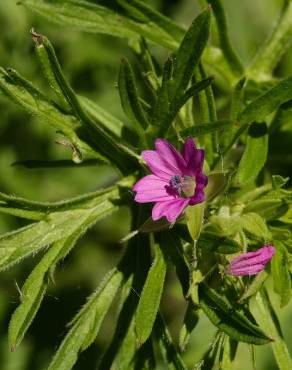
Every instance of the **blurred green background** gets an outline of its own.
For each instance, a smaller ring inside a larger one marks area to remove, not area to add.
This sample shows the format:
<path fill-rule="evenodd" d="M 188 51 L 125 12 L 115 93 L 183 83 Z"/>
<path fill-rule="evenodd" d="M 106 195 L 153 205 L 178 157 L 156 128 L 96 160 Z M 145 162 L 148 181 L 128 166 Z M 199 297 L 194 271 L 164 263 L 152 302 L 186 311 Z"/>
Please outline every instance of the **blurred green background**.
<path fill-rule="evenodd" d="M 7 328 L 10 316 L 20 300 L 17 286 L 21 286 L 38 257 L 32 258 L 0 275 L 0 370 L 35 370 L 44 369 L 66 330 L 66 324 L 83 303 L 87 295 L 96 287 L 103 276 L 118 261 L 123 249 L 118 240 L 129 232 L 130 222 L 128 210 L 124 209 L 97 225 L 84 236 L 72 253 L 60 266 L 56 274 L 56 283 L 47 296 L 26 338 L 15 353 L 10 353 L 7 342 Z M 54 25 L 19 6 L 16 0 L 0 0 L 0 66 L 13 67 L 47 93 L 49 92 L 35 56 L 29 31 L 32 26 L 39 32 L 48 36 L 53 43 L 66 75 L 77 92 L 86 96 L 125 121 L 116 88 L 116 81 L 121 57 L 125 55 L 132 58 L 126 41 L 102 35 L 87 34 Z M 32 199 L 46 201 L 60 200 L 109 185 L 117 176 L 109 167 L 95 167 L 29 170 L 12 164 L 18 160 L 33 159 L 50 160 L 70 158 L 70 151 L 54 142 L 61 137 L 42 122 L 29 115 L 0 95 L 0 191 Z M 223 0 L 227 14 L 234 46 L 245 65 L 249 63 L 275 22 L 283 2 L 279 0 Z M 275 130 L 270 145 L 270 167 L 274 173 L 285 175 L 291 173 L 291 152 L 283 142 L 291 146 L 292 124 L 291 112 L 287 111 L 279 129 Z M 163 308 L 174 337 L 177 338 L 185 308 L 178 285 L 170 270 L 166 292 L 163 298 Z M 199 3 L 193 0 L 151 0 L 155 7 L 184 26 L 188 26 L 199 10 Z M 107 319 L 95 344 L 82 354 L 74 370 L 96 370 L 99 355 L 108 343 L 113 325 L 113 313 Z M 199 359 L 214 333 L 214 329 L 207 319 L 202 319 L 192 336 L 189 348 L 184 355 L 190 367 Z M 277 369 L 269 346 L 263 346 L 256 349 L 257 369 L 262 370 Z M 248 345 L 240 344 L 236 365 L 237 370 L 251 370 L 250 351 Z M 280 312 L 282 326 L 288 342 L 289 348 L 292 352 L 292 333 L 289 329 L 289 323 L 292 312 L 292 304 Z M 290 48 L 274 73 L 279 77 L 292 75 L 292 52 Z M 0 232 L 3 233 L 23 225 L 25 221 L 1 214 L 0 219 Z M 218 91 L 217 106 L 224 106 L 224 95 Z M 162 60 L 166 53 L 155 46 L 154 51 Z"/>

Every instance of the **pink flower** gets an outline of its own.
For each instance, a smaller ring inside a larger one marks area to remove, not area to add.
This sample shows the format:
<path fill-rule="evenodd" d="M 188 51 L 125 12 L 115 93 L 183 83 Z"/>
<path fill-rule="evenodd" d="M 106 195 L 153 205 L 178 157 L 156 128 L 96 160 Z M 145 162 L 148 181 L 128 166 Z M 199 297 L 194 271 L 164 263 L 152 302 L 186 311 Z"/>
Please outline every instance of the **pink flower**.
<path fill-rule="evenodd" d="M 270 261 L 275 252 L 275 248 L 271 245 L 265 245 L 256 251 L 252 252 L 244 253 L 237 257 L 232 260 L 229 266 L 226 271 L 229 274 L 238 276 L 251 275 L 255 275 L 263 270 L 268 262 Z"/>
<path fill-rule="evenodd" d="M 204 150 L 196 148 L 195 144 L 192 138 L 188 138 L 185 143 L 182 154 L 178 151 L 167 141 L 163 139 L 157 139 L 155 142 L 155 150 L 147 150 L 142 152 L 142 156 L 153 174 L 144 177 L 134 185 L 133 190 L 136 191 L 135 201 L 141 203 L 155 202 L 152 212 L 152 219 L 157 220 L 162 217 L 165 216 L 169 222 L 174 222 L 187 206 L 203 202 L 205 200 L 204 189 L 208 181 L 207 176 L 202 173 L 204 158 Z"/>

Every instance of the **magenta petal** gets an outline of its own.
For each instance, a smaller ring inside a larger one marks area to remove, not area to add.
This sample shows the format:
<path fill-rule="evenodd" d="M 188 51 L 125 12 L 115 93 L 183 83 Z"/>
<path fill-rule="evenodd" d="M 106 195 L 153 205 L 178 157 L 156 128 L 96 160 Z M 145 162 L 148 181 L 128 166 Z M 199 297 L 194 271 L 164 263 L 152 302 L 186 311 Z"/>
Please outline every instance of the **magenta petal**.
<path fill-rule="evenodd" d="M 138 192 L 134 198 L 136 202 L 141 203 L 155 202 L 166 201 L 171 201 L 175 199 L 173 195 L 169 195 L 166 191 L 167 190 L 158 190 L 160 191 L 155 190 L 154 192 L 150 190 L 151 191 L 148 191 Z"/>
<path fill-rule="evenodd" d="M 237 257 L 232 260 L 227 270 L 227 273 L 240 276 L 247 275 L 252 275 L 256 274 L 264 269 L 266 265 L 271 259 L 275 252 L 275 248 L 270 245 L 266 245 L 254 252 L 244 253 Z"/>
<path fill-rule="evenodd" d="M 184 144 L 183 151 L 183 156 L 187 164 L 189 162 L 193 155 L 195 155 L 197 149 L 193 139 L 190 137 L 189 137 Z"/>
<path fill-rule="evenodd" d="M 190 200 L 189 204 L 192 205 L 198 204 L 204 202 L 205 200 L 205 195 L 203 190 L 201 188 L 201 190 L 196 188 L 195 194 L 194 196 L 190 198 Z"/>
<path fill-rule="evenodd" d="M 188 204 L 188 199 L 184 199 L 180 198 L 175 200 L 156 203 L 152 210 L 152 218 L 154 221 L 157 220 L 162 217 L 166 217 L 169 222 L 172 222 L 176 220 L 178 216 L 182 213 L 184 209 Z"/>
<path fill-rule="evenodd" d="M 154 174 L 162 179 L 168 180 L 169 181 L 171 177 L 177 173 L 173 171 L 173 169 L 168 166 L 168 164 L 164 162 L 156 151 L 148 150 L 142 152 L 142 156 L 145 161 L 150 169 L 153 173 Z"/>
<path fill-rule="evenodd" d="M 205 151 L 202 149 L 196 149 L 195 143 L 194 142 L 192 138 L 188 138 L 185 143 L 184 145 L 183 152 L 183 156 L 187 164 L 187 170 L 190 175 L 195 175 L 199 172 L 202 171 L 204 160 Z"/>
<path fill-rule="evenodd" d="M 158 190 L 165 189 L 165 187 L 170 183 L 167 181 L 162 179 L 155 175 L 147 175 L 141 179 L 133 186 L 133 190 L 139 192 L 141 192 L 149 190 Z"/>
<path fill-rule="evenodd" d="M 185 199 L 179 198 L 181 199 L 174 200 L 169 206 L 167 210 L 166 217 L 169 222 L 174 222 L 177 218 L 183 211 L 185 207 L 189 204 L 189 199 Z"/>
<path fill-rule="evenodd" d="M 159 155 L 167 165 L 168 166 L 173 170 L 175 174 L 179 174 L 185 171 L 185 170 L 187 166 L 185 161 L 181 154 L 167 141 L 163 139 L 157 139 L 155 142 L 155 147 Z"/>

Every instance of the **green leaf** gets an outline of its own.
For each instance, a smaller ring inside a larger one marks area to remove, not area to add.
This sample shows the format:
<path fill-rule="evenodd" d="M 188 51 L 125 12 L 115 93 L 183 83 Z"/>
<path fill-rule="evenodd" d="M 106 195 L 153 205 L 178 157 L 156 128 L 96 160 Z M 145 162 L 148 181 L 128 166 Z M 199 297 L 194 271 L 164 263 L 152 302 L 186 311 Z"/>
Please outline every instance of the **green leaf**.
<path fill-rule="evenodd" d="M 237 303 L 241 303 L 248 298 L 249 298 L 257 293 L 262 287 L 269 275 L 265 270 L 263 270 L 255 276 L 251 283 L 247 288 L 244 293 L 240 298 Z"/>
<path fill-rule="evenodd" d="M 272 27 L 271 32 L 267 39 L 257 54 L 248 70 L 248 76 L 258 81 L 268 80 L 270 77 L 274 68 L 280 60 L 283 54 L 286 50 L 291 45 L 292 33 L 292 5 L 291 1 L 285 1 L 283 4 L 283 8 L 279 17 L 276 25 Z"/>
<path fill-rule="evenodd" d="M 153 263 L 149 271 L 142 291 L 137 310 L 135 322 L 136 322 L 136 331 L 138 339 L 140 344 L 142 344 L 147 340 L 151 333 L 156 317 L 159 307 L 164 284 L 165 277 L 166 273 L 166 262 L 163 253 L 160 248 L 159 245 L 155 245 L 155 258 Z"/>
<path fill-rule="evenodd" d="M 159 347 L 164 361 L 166 365 L 169 370 L 187 370 L 187 368 L 176 349 L 174 345 L 170 334 L 167 327 L 161 314 L 158 314 L 155 324 L 155 335 L 158 341 Z"/>
<path fill-rule="evenodd" d="M 264 241 L 268 241 L 272 239 L 271 233 L 270 233 L 264 220 L 261 216 L 256 213 L 247 213 L 242 215 L 240 219 L 240 223 L 243 229 L 243 230 L 255 237 Z"/>
<path fill-rule="evenodd" d="M 119 208 L 111 201 L 111 197 L 118 199 L 118 193 L 116 189 L 116 192 L 110 192 L 104 196 L 101 192 L 101 197 L 91 198 L 89 196 L 90 201 L 86 202 L 87 197 L 81 197 L 84 202 L 83 207 L 51 213 L 47 215 L 40 221 L 3 235 L 0 238 L 0 269 L 4 269 L 9 267 L 18 262 L 22 259 L 59 240 L 65 238 L 73 233 L 78 228 L 79 228 L 88 217 L 94 217 L 96 221 L 108 215 Z M 80 198 L 76 198 L 75 202 L 80 202 Z M 68 206 L 68 202 L 64 202 L 64 206 Z M 35 207 L 39 207 L 38 202 Z M 23 203 L 27 204 L 24 199 Z"/>
<path fill-rule="evenodd" d="M 53 80 L 53 85 L 58 87 L 59 94 L 62 94 L 63 98 L 71 109 L 76 117 L 80 119 L 83 129 L 84 127 L 85 132 L 83 136 L 88 144 L 104 157 L 110 160 L 111 162 L 116 164 L 123 172 L 127 170 L 129 163 L 131 163 L 131 159 L 121 148 L 118 144 L 118 140 L 113 137 L 87 115 L 86 111 L 84 111 L 79 101 L 77 96 L 70 85 L 67 81 L 63 73 L 52 44 L 47 37 L 41 35 L 37 35 L 36 40 L 36 49 L 44 49 L 40 61 L 45 65 L 44 69 L 49 71 L 46 75 L 50 75 L 49 81 Z"/>
<path fill-rule="evenodd" d="M 203 311 L 214 325 L 233 339 L 237 341 L 242 342 L 260 345 L 269 343 L 272 340 L 264 334 L 261 329 L 247 318 L 244 314 L 237 310 L 224 298 L 206 284 L 203 283 L 199 285 L 199 291 L 200 305 Z"/>
<path fill-rule="evenodd" d="M 130 130 L 130 128 L 117 118 L 112 115 L 107 111 L 103 109 L 98 105 L 94 102 L 87 98 L 83 96 L 78 95 L 78 98 L 83 108 L 90 117 L 92 119 L 99 124 L 103 126 L 103 128 L 109 131 L 118 137 L 122 137 L 124 131 Z"/>
<path fill-rule="evenodd" d="M 105 316 L 114 299 L 123 279 L 123 273 L 115 268 L 114 268 L 105 277 L 99 287 L 88 299 L 88 300 L 72 322 L 72 327 L 62 342 L 51 362 L 47 370 L 71 370 L 77 360 L 80 351 L 84 351 L 94 340 L 99 330 Z"/>
<path fill-rule="evenodd" d="M 276 252 L 271 261 L 272 273 L 274 287 L 274 291 L 280 296 L 281 306 L 282 307 L 286 306 L 289 302 L 291 298 L 291 279 L 289 269 L 289 255 L 287 250 L 283 243 L 279 241 L 274 241 L 274 245 L 276 248 Z"/>
<path fill-rule="evenodd" d="M 21 0 L 21 4 L 54 22 L 63 26 L 70 26 L 86 32 L 101 33 L 109 34 L 117 37 L 130 38 L 137 38 L 141 35 L 155 43 L 171 49 L 176 48 L 177 42 L 169 32 L 172 29 L 171 34 L 177 34 L 179 38 L 184 33 L 181 29 L 167 18 L 154 11 L 148 6 L 148 14 L 143 12 L 144 17 L 143 22 L 135 20 L 120 14 L 117 16 L 116 12 L 106 7 L 81 0 L 52 1 L 48 0 Z"/>
<path fill-rule="evenodd" d="M 148 123 L 146 116 L 142 108 L 139 98 L 136 85 L 133 71 L 129 63 L 125 58 L 121 62 L 118 84 L 121 102 L 124 111 L 136 129 L 141 139 L 144 140 L 145 136 L 144 130 L 146 130 Z"/>
<path fill-rule="evenodd" d="M 244 211 L 245 212 L 253 212 L 258 214 L 266 220 L 268 221 L 277 219 L 284 215 L 288 211 L 289 207 L 285 200 L 279 199 L 266 198 L 262 198 L 257 200 L 256 200 L 249 203 L 245 206 Z"/>
<path fill-rule="evenodd" d="M 263 167 L 266 161 L 268 150 L 268 136 L 267 127 L 265 123 L 253 123 L 250 127 L 248 131 L 248 135 L 245 149 L 242 157 L 240 161 L 238 169 L 234 179 L 235 184 L 242 186 L 255 180 Z"/>
<path fill-rule="evenodd" d="M 185 212 L 187 225 L 189 232 L 194 242 L 198 240 L 203 223 L 204 216 L 205 204 L 204 203 L 200 203 L 192 206 L 188 206 Z"/>
<path fill-rule="evenodd" d="M 220 0 L 206 0 L 211 5 L 216 21 L 219 38 L 220 46 L 227 62 L 228 62 L 230 68 L 234 70 L 237 74 L 241 75 L 243 71 L 243 68 L 231 44 L 228 34 L 227 21 L 223 6 Z"/>
<path fill-rule="evenodd" d="M 203 231 L 200 236 L 198 243 L 199 248 L 200 248 L 206 251 L 215 252 L 225 254 L 233 254 L 238 252 L 241 251 L 241 245 L 232 239 L 230 239 L 226 237 L 219 236 L 214 233 L 205 231 Z"/>
<path fill-rule="evenodd" d="M 232 124 L 232 121 L 228 120 L 221 120 L 219 121 L 202 123 L 196 124 L 193 126 L 179 131 L 179 133 L 182 138 L 186 138 L 190 136 L 194 137 L 198 137 L 209 134 L 229 128 Z M 169 137 L 172 138 L 173 136 Z"/>
<path fill-rule="evenodd" d="M 224 335 L 222 347 L 222 352 L 219 361 L 220 365 L 220 369 L 225 370 L 232 370 L 234 367 L 234 362 L 236 354 L 238 347 L 238 342 L 234 340 L 226 335 Z"/>
<path fill-rule="evenodd" d="M 241 113 L 238 118 L 240 123 L 243 125 L 248 124 L 254 121 L 260 122 L 265 119 L 268 115 L 274 111 L 282 104 L 290 100 L 292 95 L 292 77 L 287 77 L 289 78 L 284 79 L 279 82 L 273 87 L 255 99 L 249 104 L 246 107 Z"/>
<path fill-rule="evenodd" d="M 206 10 L 199 14 L 186 33 L 181 43 L 177 52 L 174 67 L 172 78 L 171 93 L 172 98 L 186 89 L 193 74 L 194 68 L 198 63 L 205 47 L 209 36 L 210 20 L 210 11 Z"/>
<path fill-rule="evenodd" d="M 63 239 L 55 243 L 44 256 L 31 273 L 23 285 L 21 292 L 21 302 L 13 314 L 9 326 L 9 334 L 8 332 L 10 346 L 13 350 L 19 345 L 35 316 L 40 306 L 48 285 L 50 271 L 56 264 L 63 257 L 72 249 L 78 238 L 85 230 L 85 226 L 84 224 L 66 239 Z M 84 222 L 88 228 L 93 220 L 90 218 Z"/>
<path fill-rule="evenodd" d="M 257 321 L 263 328 L 267 333 L 273 340 L 271 344 L 274 354 L 276 360 L 280 370 L 290 370 L 292 367 L 292 361 L 286 344 L 282 333 L 279 321 L 275 312 L 272 306 L 269 298 L 265 290 L 257 293 L 250 301 L 250 308 Z"/>
<path fill-rule="evenodd" d="M 189 279 L 190 275 L 189 266 L 187 261 L 185 257 L 181 239 L 174 233 L 164 231 L 162 234 L 163 251 L 169 256 L 175 268 L 177 276 L 180 282 L 182 288 L 183 296 L 187 296 L 189 289 Z"/>
<path fill-rule="evenodd" d="M 220 351 L 222 350 L 223 341 L 224 337 L 224 333 L 217 331 L 214 336 L 203 356 L 203 357 L 199 362 L 195 364 L 194 369 L 195 370 L 206 370 L 213 369 L 216 363 L 218 362 L 219 358 Z"/>
<path fill-rule="evenodd" d="M 196 326 L 199 320 L 199 316 L 198 307 L 195 307 L 193 303 L 189 301 L 185 314 L 182 328 L 181 328 L 179 336 L 179 347 L 181 352 L 185 351 L 187 346 L 192 332 Z"/>
<path fill-rule="evenodd" d="M 207 186 L 205 190 L 206 198 L 207 201 L 211 201 L 217 196 L 223 192 L 223 191 L 226 187 L 228 183 L 229 178 L 228 173 L 224 172 L 212 172 L 208 174 L 208 182 Z"/>
<path fill-rule="evenodd" d="M 80 123 L 76 118 L 71 115 L 63 113 L 54 103 L 50 101 L 28 81 L 26 80 L 15 71 L 10 69 L 7 71 L 0 69 L 0 91 L 17 104 L 27 111 L 50 125 L 55 129 L 63 133 L 85 156 L 102 158 L 97 154 L 85 143 L 78 138 L 75 132 L 80 128 Z"/>

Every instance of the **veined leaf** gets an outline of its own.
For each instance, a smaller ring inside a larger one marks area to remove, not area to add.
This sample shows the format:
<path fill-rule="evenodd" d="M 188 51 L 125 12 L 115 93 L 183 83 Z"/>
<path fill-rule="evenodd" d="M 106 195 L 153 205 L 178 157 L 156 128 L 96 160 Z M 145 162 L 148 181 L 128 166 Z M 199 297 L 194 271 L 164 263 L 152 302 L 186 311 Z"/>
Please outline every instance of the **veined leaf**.
<path fill-rule="evenodd" d="M 276 252 L 271 261 L 272 273 L 274 288 L 275 292 L 279 294 L 281 303 L 281 307 L 282 307 L 288 304 L 291 298 L 291 279 L 289 269 L 289 255 L 287 250 L 285 246 L 282 242 L 278 241 L 273 241 L 276 248 Z"/>
<path fill-rule="evenodd" d="M 234 179 L 235 184 L 244 185 L 256 179 L 260 171 L 263 167 L 266 161 L 268 149 L 268 136 L 267 127 L 265 123 L 253 123 L 248 130 L 248 134 L 246 146 L 242 157 L 240 161 L 238 169 L 236 175 Z"/>
<path fill-rule="evenodd" d="M 233 339 L 240 342 L 244 342 L 259 345 L 268 343 L 272 340 L 265 335 L 259 327 L 253 323 L 241 312 L 234 310 L 233 306 L 213 289 L 203 283 L 199 285 L 199 291 L 200 305 L 202 309 L 213 324 Z"/>
<path fill-rule="evenodd" d="M 246 213 L 241 216 L 240 220 L 240 224 L 243 229 L 248 233 L 252 235 L 256 238 L 261 239 L 266 242 L 271 240 L 272 236 L 264 220 L 261 216 L 256 213 Z"/>
<path fill-rule="evenodd" d="M 281 330 L 280 324 L 271 303 L 266 291 L 262 290 L 263 291 L 257 293 L 249 302 L 251 311 L 259 323 L 267 333 L 267 334 L 273 338 L 271 345 L 278 365 L 280 370 L 290 370 L 292 367 L 292 361 Z"/>
<path fill-rule="evenodd" d="M 147 340 L 151 333 L 156 317 L 159 307 L 164 284 L 165 277 L 166 273 L 166 263 L 165 258 L 162 251 L 159 246 L 160 245 L 155 245 L 155 258 L 153 263 L 148 273 L 141 295 L 137 309 L 136 318 L 135 320 L 136 324 L 136 331 L 139 342 L 142 344 Z"/>
<path fill-rule="evenodd" d="M 121 63 L 119 75 L 119 81 L 118 83 L 122 107 L 136 129 L 141 139 L 144 140 L 145 136 L 144 129 L 145 131 L 148 125 L 148 121 L 140 103 L 136 85 L 135 83 L 134 74 L 131 67 L 129 63 L 126 59 L 123 59 Z"/>
<path fill-rule="evenodd" d="M 115 268 L 110 271 L 102 282 L 97 291 L 92 294 L 73 322 L 73 326 L 72 327 L 62 342 L 58 350 L 52 360 L 47 370 L 71 370 L 77 360 L 79 353 L 87 348 L 94 340 L 100 328 L 102 322 L 123 280 L 123 273 Z"/>
<path fill-rule="evenodd" d="M 266 118 L 266 116 L 274 111 L 282 104 L 291 99 L 292 93 L 292 77 L 289 77 L 279 82 L 273 87 L 269 90 L 252 101 L 241 113 L 238 118 L 240 123 L 243 125 L 248 124 L 254 121 L 260 122 Z"/>

